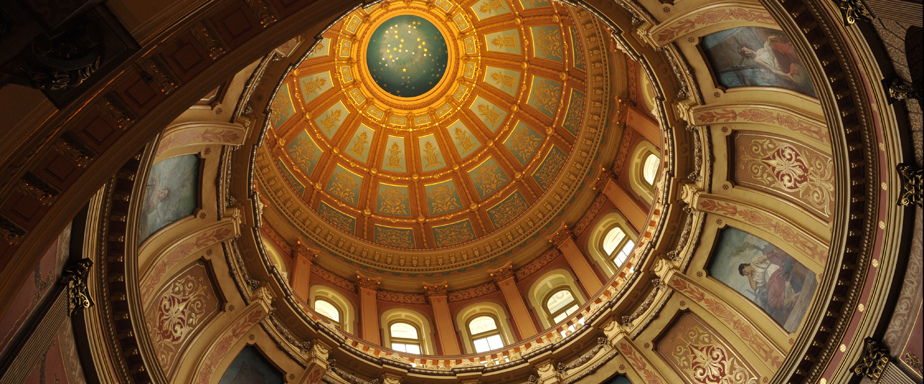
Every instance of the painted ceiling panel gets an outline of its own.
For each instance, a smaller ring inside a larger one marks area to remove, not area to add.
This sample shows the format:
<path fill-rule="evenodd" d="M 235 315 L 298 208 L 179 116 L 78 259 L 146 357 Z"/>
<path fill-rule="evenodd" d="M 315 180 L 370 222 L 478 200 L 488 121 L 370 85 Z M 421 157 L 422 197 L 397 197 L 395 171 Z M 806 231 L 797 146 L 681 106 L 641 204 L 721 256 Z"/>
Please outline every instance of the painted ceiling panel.
<path fill-rule="evenodd" d="M 360 191 L 362 183 L 362 177 L 346 169 L 338 164 L 335 168 L 328 182 L 326 190 L 332 195 L 345 202 L 355 206 L 359 204 Z"/>
<path fill-rule="evenodd" d="M 315 123 L 322 133 L 329 139 L 333 138 L 350 113 L 341 100 L 329 108 L 315 119 Z"/>
<path fill-rule="evenodd" d="M 484 199 L 492 194 L 508 183 L 510 180 L 492 156 L 468 172 L 469 176 L 474 184 L 480 198 Z"/>
<path fill-rule="evenodd" d="M 382 225 L 375 225 L 374 230 L 374 236 L 375 242 L 384 245 L 399 248 L 415 248 L 413 229 L 408 228 L 399 228 Z"/>
<path fill-rule="evenodd" d="M 485 75 L 484 79 L 485 83 L 489 84 L 515 98 L 520 82 L 520 72 L 508 69 L 495 67 L 491 66 L 487 66 L 485 70 Z"/>
<path fill-rule="evenodd" d="M 471 110 L 493 134 L 502 124 L 507 114 L 505 110 L 486 100 L 480 96 L 477 96 L 471 106 Z"/>
<path fill-rule="evenodd" d="M 343 230 L 353 235 L 355 231 L 355 218 L 346 214 L 339 210 L 331 206 L 326 203 L 322 202 L 319 207 L 318 212 L 320 216 L 329 222 Z"/>
<path fill-rule="evenodd" d="M 554 119 L 557 112 L 561 97 L 562 84 L 558 82 L 537 76 L 532 78 L 532 84 L 530 91 L 529 99 L 527 104 L 548 117 Z"/>
<path fill-rule="evenodd" d="M 437 247 L 444 247 L 460 243 L 471 240 L 475 238 L 475 233 L 470 221 L 467 219 L 459 222 L 433 227 L 434 240 Z"/>
<path fill-rule="evenodd" d="M 284 124 L 295 112 L 289 93 L 289 88 L 288 84 L 284 84 L 279 89 L 274 97 L 271 107 L 272 112 L 269 117 L 271 125 L 275 128 L 278 128 Z"/>
<path fill-rule="evenodd" d="M 520 120 L 504 142 L 505 147 L 509 150 L 520 163 L 525 166 L 535 154 L 543 142 L 544 137 Z"/>
<path fill-rule="evenodd" d="M 367 162 L 370 149 L 375 133 L 373 130 L 364 124 L 360 124 L 359 126 L 352 136 L 346 149 L 346 153 L 355 159 L 365 163 Z"/>
<path fill-rule="evenodd" d="M 513 29 L 510 30 L 486 34 L 485 37 L 485 41 L 488 51 L 514 54 L 521 55 L 521 42 L 518 30 Z"/>
<path fill-rule="evenodd" d="M 306 175 L 311 176 L 320 159 L 323 152 L 305 131 L 302 131 L 286 148 L 293 160 Z"/>
<path fill-rule="evenodd" d="M 534 56 L 540 58 L 561 62 L 564 60 L 564 51 L 561 30 L 556 26 L 542 26 L 538 27 L 531 27 L 530 31 L 532 35 L 534 43 Z"/>
<path fill-rule="evenodd" d="M 314 100 L 319 95 L 332 88 L 333 84 L 332 83 L 331 76 L 329 71 L 305 76 L 299 79 L 299 85 L 301 89 L 304 102 L 307 104 Z"/>
<path fill-rule="evenodd" d="M 377 212 L 383 214 L 397 216 L 411 216 L 408 188 L 402 185 L 392 185 L 384 183 L 380 183 L 378 189 Z"/>
<path fill-rule="evenodd" d="M 461 158 L 466 158 L 480 148 L 481 144 L 472 134 L 466 125 L 459 120 L 457 120 L 446 128 L 448 136 L 451 137 L 457 151 Z"/>
<path fill-rule="evenodd" d="M 425 186 L 428 206 L 429 215 L 436 215 L 448 213 L 456 211 L 462 208 L 463 206 L 454 182 L 452 179 L 433 184 L 429 184 Z"/>
<path fill-rule="evenodd" d="M 577 135 L 579 129 L 582 122 L 582 118 L 584 109 L 584 105 L 585 95 L 578 90 L 572 89 L 569 101 L 568 111 L 566 115 L 565 120 L 563 123 L 563 127 L 573 135 Z"/>
<path fill-rule="evenodd" d="M 470 7 L 479 20 L 484 20 L 493 17 L 509 13 L 511 8 L 509 4 L 502 0 L 480 0 Z"/>
<path fill-rule="evenodd" d="M 446 164 L 438 143 L 436 142 L 435 135 L 431 134 L 430 135 L 419 137 L 419 147 L 420 163 L 423 171 L 432 171 L 444 168 Z"/>
<path fill-rule="evenodd" d="M 495 228 L 499 228 L 505 225 L 527 210 L 529 205 L 523 197 L 519 190 L 515 191 L 499 203 L 488 209 L 489 216 Z"/>
<path fill-rule="evenodd" d="M 383 170 L 395 172 L 405 172 L 407 169 L 405 150 L 405 141 L 403 137 L 389 136 L 385 147 L 385 151 L 386 151 L 382 165 Z"/>

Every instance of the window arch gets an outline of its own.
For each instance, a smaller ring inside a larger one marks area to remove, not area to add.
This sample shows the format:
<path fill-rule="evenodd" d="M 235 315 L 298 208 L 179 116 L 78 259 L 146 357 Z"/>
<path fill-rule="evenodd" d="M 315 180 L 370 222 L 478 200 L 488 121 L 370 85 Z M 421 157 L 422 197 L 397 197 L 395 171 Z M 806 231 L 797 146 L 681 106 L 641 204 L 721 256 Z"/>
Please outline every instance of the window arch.
<path fill-rule="evenodd" d="M 382 313 L 380 320 L 383 330 L 383 344 L 393 350 L 412 354 L 425 355 L 436 353 L 433 340 L 430 321 L 424 314 L 404 308 L 394 308 Z"/>
<path fill-rule="evenodd" d="M 341 315 L 342 312 L 339 307 L 328 300 L 320 298 L 316 298 L 314 302 L 314 310 L 319 314 L 338 324 L 339 325 L 341 321 L 342 316 Z"/>
<path fill-rule="evenodd" d="M 629 259 L 636 244 L 635 240 L 638 235 L 634 232 L 621 212 L 613 210 L 600 218 L 593 226 L 587 239 L 586 248 L 590 256 L 600 265 L 602 270 L 610 277 L 616 273 Z"/>
<path fill-rule="evenodd" d="M 635 170 L 630 172 L 629 183 L 633 191 L 649 203 L 653 200 L 661 167 L 660 151 L 651 143 L 647 141 L 642 141 L 638 143 L 631 156 L 631 162 L 630 169 Z"/>
<path fill-rule="evenodd" d="M 477 353 L 495 349 L 508 345 L 516 341 L 506 313 L 499 304 L 492 301 L 485 301 L 471 304 L 456 313 L 456 322 L 461 330 L 463 345 L 466 353 Z"/>
<path fill-rule="evenodd" d="M 574 294 L 567 288 L 561 288 L 551 293 L 550 293 L 544 301 L 546 311 L 548 315 L 552 320 L 552 324 L 557 324 L 578 310 L 579 306 Z"/>
<path fill-rule="evenodd" d="M 397 321 L 390 324 L 388 328 L 389 329 L 390 343 L 389 347 L 393 350 L 403 352 L 415 354 L 421 354 L 421 340 L 420 332 L 417 327 L 410 323 L 405 321 Z"/>
<path fill-rule="evenodd" d="M 579 286 L 576 279 L 570 270 L 563 268 L 556 268 L 545 273 L 535 280 L 529 288 L 527 298 L 543 328 L 547 329 L 552 327 L 571 314 L 587 301 L 582 290 Z M 553 297 L 557 300 L 552 303 L 562 305 L 569 304 L 561 308 L 556 305 L 548 305 Z M 567 301 L 567 297 L 571 298 L 570 305 Z"/>
<path fill-rule="evenodd" d="M 310 308 L 323 317 L 330 320 L 338 326 L 344 331 L 351 334 L 354 332 L 355 312 L 350 300 L 343 294 L 335 289 L 321 284 L 315 284 L 310 287 L 309 292 L 310 300 L 309 304 Z M 335 309 L 336 315 L 334 313 Z"/>
<path fill-rule="evenodd" d="M 469 334 L 472 339 L 473 347 L 476 353 L 481 353 L 501 348 L 505 345 L 495 318 L 486 314 L 482 314 L 469 320 L 467 327 Z"/>

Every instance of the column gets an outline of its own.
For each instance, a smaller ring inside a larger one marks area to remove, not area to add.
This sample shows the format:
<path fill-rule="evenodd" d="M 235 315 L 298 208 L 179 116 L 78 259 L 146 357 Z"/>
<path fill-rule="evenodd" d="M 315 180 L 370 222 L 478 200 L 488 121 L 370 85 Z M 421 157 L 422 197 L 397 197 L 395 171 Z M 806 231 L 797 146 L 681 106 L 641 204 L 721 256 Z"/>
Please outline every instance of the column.
<path fill-rule="evenodd" d="M 615 206 L 626 218 L 636 231 L 640 232 L 646 227 L 648 214 L 645 208 L 640 205 L 633 196 L 628 193 L 613 177 L 613 173 L 602 168 L 598 174 L 593 189 L 600 191 L 609 198 Z"/>
<path fill-rule="evenodd" d="M 310 305 L 309 288 L 312 260 L 317 257 L 319 251 L 308 247 L 302 239 L 298 239 L 296 245 L 292 247 L 293 268 L 290 277 L 290 284 L 295 294 L 305 303 Z"/>
<path fill-rule="evenodd" d="M 365 340 L 376 344 L 381 345 L 378 314 L 377 307 L 377 290 L 382 278 L 374 278 L 366 277 L 357 271 L 357 286 L 360 299 L 360 309 L 362 337 Z"/>
<path fill-rule="evenodd" d="M 508 263 L 500 268 L 488 271 L 501 291 L 505 299 L 509 311 L 519 332 L 521 339 L 525 339 L 532 336 L 536 335 L 538 332 L 528 309 L 515 283 L 515 277 L 513 272 L 511 263 Z"/>
<path fill-rule="evenodd" d="M 566 224 L 562 223 L 556 232 L 547 239 L 552 243 L 563 253 L 569 265 L 586 293 L 586 297 L 590 297 L 594 294 L 602 287 L 602 283 L 593 268 L 588 261 L 586 257 L 574 241 L 572 231 L 568 229 Z"/>
<path fill-rule="evenodd" d="M 457 337 L 451 313 L 448 305 L 447 282 L 446 281 L 436 284 L 431 284 L 423 283 L 425 293 L 431 305 L 438 337 L 443 355 L 460 355 L 461 351 Z"/>
<path fill-rule="evenodd" d="M 661 148 L 661 140 L 660 127 L 657 121 L 655 120 L 635 105 L 630 105 L 627 112 L 626 124 L 639 133 L 658 148 Z"/>

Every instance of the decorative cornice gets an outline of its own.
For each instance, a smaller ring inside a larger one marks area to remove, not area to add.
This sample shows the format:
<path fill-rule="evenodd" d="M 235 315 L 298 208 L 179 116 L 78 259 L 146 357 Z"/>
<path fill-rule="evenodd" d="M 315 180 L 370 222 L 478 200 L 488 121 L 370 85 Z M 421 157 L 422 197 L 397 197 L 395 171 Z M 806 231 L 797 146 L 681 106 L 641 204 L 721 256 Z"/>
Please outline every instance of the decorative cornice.
<path fill-rule="evenodd" d="M 615 174 L 611 171 L 603 167 L 598 171 L 598 172 L 592 185 L 592 189 L 596 191 L 602 192 L 605 188 L 608 182 L 615 177 Z"/>
<path fill-rule="evenodd" d="M 547 237 L 548 241 L 558 247 L 559 247 L 566 241 L 573 238 L 573 233 L 563 221 L 557 230 L 551 235 Z"/>
<path fill-rule="evenodd" d="M 317 257 L 320 253 L 320 251 L 312 248 L 307 245 L 307 241 L 301 238 L 299 238 L 296 242 L 295 246 L 292 247 L 292 253 L 293 258 L 297 258 L 302 257 L 310 261 Z"/>
<path fill-rule="evenodd" d="M 495 283 L 499 283 L 508 279 L 514 278 L 515 274 L 512 267 L 512 265 L 509 261 L 507 264 L 496 269 L 492 269 L 488 271 L 489 274 L 493 279 Z"/>
<path fill-rule="evenodd" d="M 448 287 L 447 280 L 439 283 L 433 284 L 423 283 L 424 292 L 427 297 L 446 297 L 448 294 Z"/>
<path fill-rule="evenodd" d="M 376 277 L 374 278 L 365 276 L 359 272 L 355 273 L 357 278 L 356 285 L 360 291 L 364 290 L 377 290 L 381 282 L 381 277 Z"/>

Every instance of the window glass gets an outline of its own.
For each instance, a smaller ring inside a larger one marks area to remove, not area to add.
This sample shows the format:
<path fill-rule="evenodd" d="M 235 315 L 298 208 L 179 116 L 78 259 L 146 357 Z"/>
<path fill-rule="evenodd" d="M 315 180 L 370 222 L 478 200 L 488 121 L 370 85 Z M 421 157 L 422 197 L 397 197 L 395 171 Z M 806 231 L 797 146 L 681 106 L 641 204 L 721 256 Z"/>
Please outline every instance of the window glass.
<path fill-rule="evenodd" d="M 605 252 L 609 255 L 613 253 L 613 252 L 626 236 L 625 232 L 621 228 L 615 227 L 608 231 L 604 238 L 603 243 L 603 248 Z"/>
<path fill-rule="evenodd" d="M 621 266 L 628 258 L 635 246 L 635 242 L 629 239 L 620 251 L 618 255 L 615 255 L 614 262 L 617 266 Z"/>
<path fill-rule="evenodd" d="M 413 326 L 407 323 L 401 322 L 396 322 L 391 325 L 390 329 L 392 338 L 412 339 L 414 340 L 418 339 L 418 334 L 417 329 Z"/>
<path fill-rule="evenodd" d="M 488 316 L 480 316 L 470 321 L 469 326 L 472 335 L 476 335 L 485 332 L 494 330 L 497 328 L 496 323 L 494 319 Z"/>
<path fill-rule="evenodd" d="M 643 168 L 642 173 L 644 181 L 649 185 L 653 185 L 660 165 L 660 160 L 656 155 L 652 154 L 648 154 L 643 164 Z"/>
<path fill-rule="evenodd" d="M 316 312 L 325 317 L 335 322 L 340 322 L 340 312 L 338 308 L 329 302 L 325 300 L 321 299 L 316 299 L 314 304 L 314 308 Z"/>
<path fill-rule="evenodd" d="M 550 296 L 546 303 L 548 309 L 551 313 L 555 313 L 566 306 L 574 301 L 574 298 L 570 291 L 566 290 L 561 290 Z"/>

